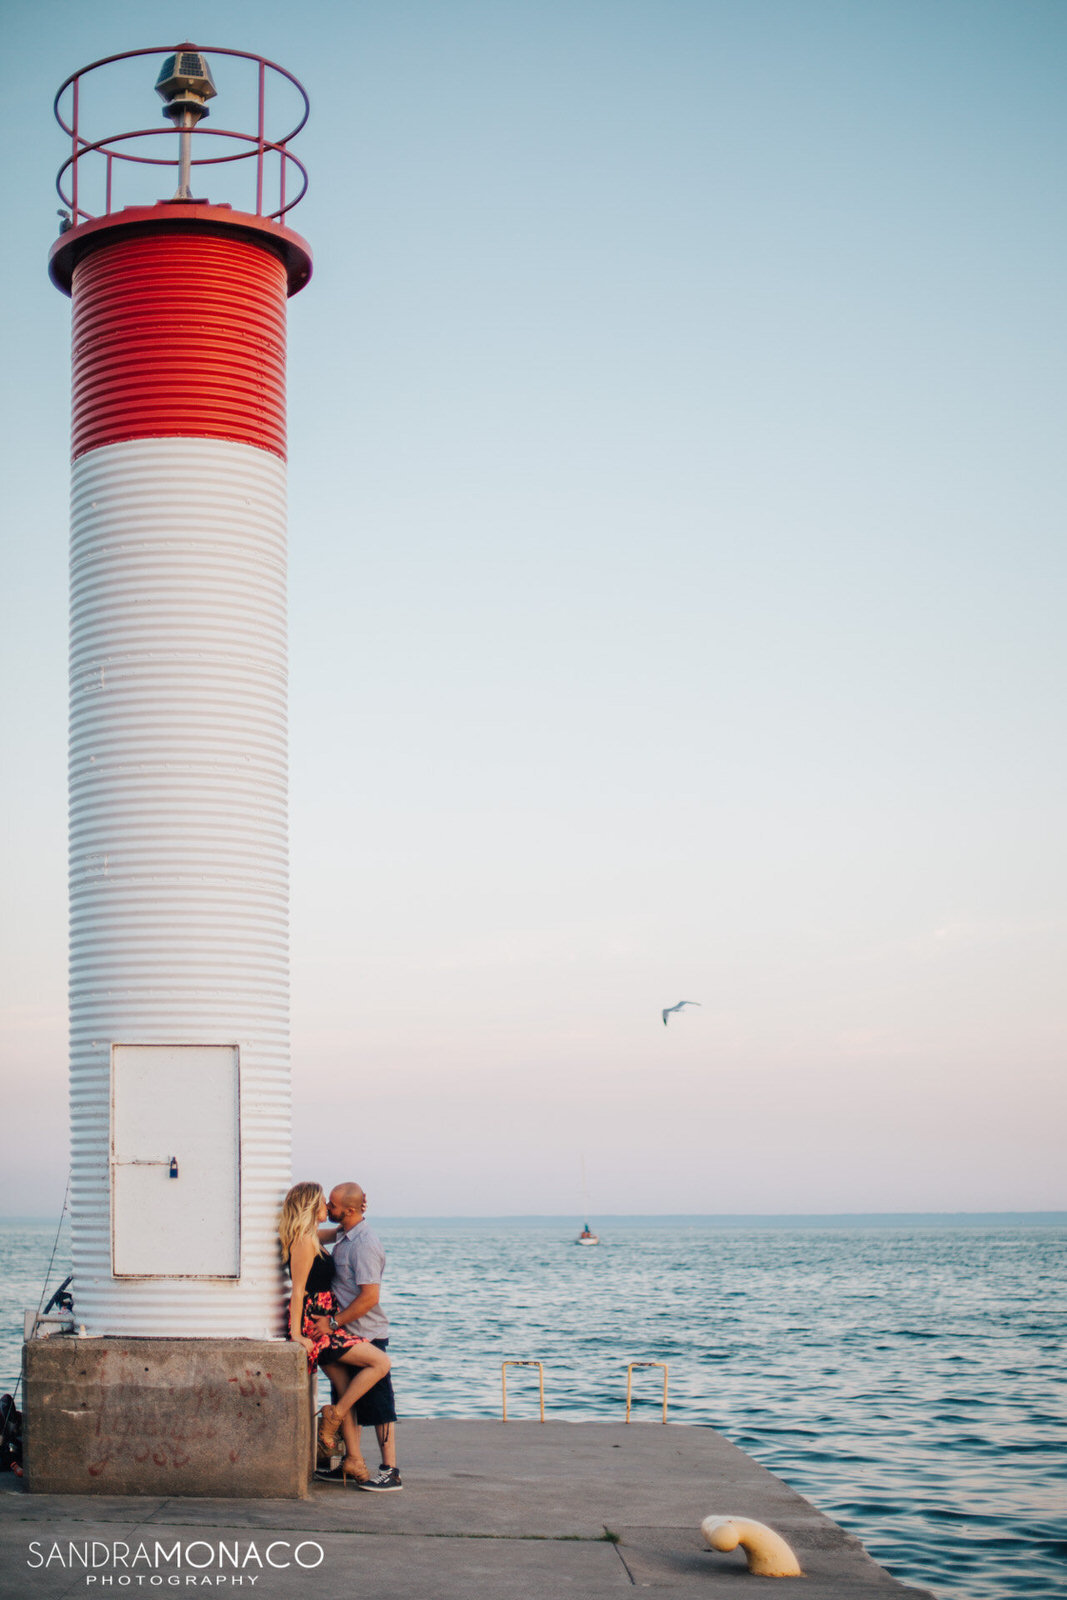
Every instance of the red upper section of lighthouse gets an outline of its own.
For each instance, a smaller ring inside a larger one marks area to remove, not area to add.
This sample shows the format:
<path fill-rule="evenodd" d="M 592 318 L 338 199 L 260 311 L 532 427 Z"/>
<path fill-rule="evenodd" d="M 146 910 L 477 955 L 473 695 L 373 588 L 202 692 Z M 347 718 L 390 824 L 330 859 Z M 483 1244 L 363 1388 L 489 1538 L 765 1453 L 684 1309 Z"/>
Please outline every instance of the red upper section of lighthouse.
<path fill-rule="evenodd" d="M 137 438 L 182 436 L 220 438 L 246 443 L 285 457 L 286 272 L 277 254 L 239 236 L 217 235 L 193 225 L 106 239 L 76 265 L 73 278 L 73 395 L 72 450 L 74 458 L 99 446 Z"/>
<path fill-rule="evenodd" d="M 73 298 L 73 454 L 138 437 L 222 437 L 285 455 L 285 300 L 311 277 L 310 249 L 282 220 L 307 190 L 306 170 L 287 147 L 308 118 L 308 97 L 292 74 L 261 57 L 242 52 L 179 45 L 176 50 L 137 50 L 97 62 L 68 78 L 55 98 L 56 117 L 71 140 L 71 151 L 56 180 L 65 222 L 49 258 L 52 280 Z M 157 107 L 148 70 L 141 77 L 139 57 L 165 61 L 157 87 L 168 104 L 160 125 L 101 136 L 86 122 L 95 89 L 104 78 L 108 98 L 96 97 L 112 114 L 124 94 Z M 254 132 L 204 126 L 207 99 L 216 99 L 208 59 L 223 58 L 218 77 L 219 99 L 256 108 Z M 287 114 L 273 133 L 268 132 L 267 84 Z M 167 201 L 156 196 L 177 176 L 177 192 Z M 217 191 L 210 200 L 195 197 L 210 187 Z"/>

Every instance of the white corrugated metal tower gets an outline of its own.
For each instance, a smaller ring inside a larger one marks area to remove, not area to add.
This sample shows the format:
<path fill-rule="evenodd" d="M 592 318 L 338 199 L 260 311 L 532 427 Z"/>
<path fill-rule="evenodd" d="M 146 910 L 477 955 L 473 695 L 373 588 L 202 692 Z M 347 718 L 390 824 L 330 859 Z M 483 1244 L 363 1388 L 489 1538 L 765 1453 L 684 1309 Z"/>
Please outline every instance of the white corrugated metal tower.
<path fill-rule="evenodd" d="M 110 152 L 105 213 L 94 218 L 80 205 L 78 171 L 95 152 L 78 125 L 78 74 L 59 93 L 73 90 L 71 184 L 72 225 L 52 249 L 52 279 L 72 295 L 74 396 L 71 538 L 70 801 L 72 1223 L 76 1320 L 90 1334 L 265 1338 L 283 1336 L 283 1283 L 275 1230 L 279 1202 L 290 1180 L 288 946 L 285 346 L 286 299 L 310 277 L 309 250 L 279 219 L 289 206 L 263 213 L 264 174 L 272 161 L 283 174 L 295 159 L 264 135 L 264 85 L 270 62 L 260 65 L 260 130 L 245 146 L 257 170 L 256 211 L 243 212 L 192 197 L 191 135 L 215 91 L 206 58 L 186 44 L 165 61 L 158 85 L 179 132 L 179 194 L 155 205 L 112 210 Z"/>

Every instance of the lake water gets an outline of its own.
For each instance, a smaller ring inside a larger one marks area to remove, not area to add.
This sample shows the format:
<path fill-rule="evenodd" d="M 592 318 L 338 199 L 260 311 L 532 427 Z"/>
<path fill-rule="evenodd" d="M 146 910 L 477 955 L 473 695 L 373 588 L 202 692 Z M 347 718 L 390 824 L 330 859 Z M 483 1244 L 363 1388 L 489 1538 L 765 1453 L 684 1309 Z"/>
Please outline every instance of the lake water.
<path fill-rule="evenodd" d="M 543 1360 L 547 1411 L 553 1417 L 622 1420 L 629 1360 L 668 1361 L 670 1421 L 711 1424 L 855 1534 L 888 1570 L 949 1600 L 1067 1595 L 1067 1359 L 1067 1228 L 1060 1226 L 717 1226 L 686 1220 L 669 1227 L 651 1220 L 601 1221 L 599 1248 L 577 1248 L 575 1223 L 377 1221 L 389 1258 L 383 1301 L 392 1318 L 394 1374 L 401 1416 L 495 1417 L 500 1415 L 500 1362 L 507 1357 Z M 21 1222 L 0 1225 L 0 1261 L 7 1309 L 0 1325 L 0 1375 L 9 1389 L 18 1370 L 22 1307 L 37 1304 L 56 1226 Z M 655 1370 L 635 1373 L 635 1420 L 654 1425 L 660 1417 L 661 1375 Z M 536 1373 L 509 1369 L 509 1415 L 536 1416 Z M 68 1271 L 63 1237 L 49 1287 Z"/>

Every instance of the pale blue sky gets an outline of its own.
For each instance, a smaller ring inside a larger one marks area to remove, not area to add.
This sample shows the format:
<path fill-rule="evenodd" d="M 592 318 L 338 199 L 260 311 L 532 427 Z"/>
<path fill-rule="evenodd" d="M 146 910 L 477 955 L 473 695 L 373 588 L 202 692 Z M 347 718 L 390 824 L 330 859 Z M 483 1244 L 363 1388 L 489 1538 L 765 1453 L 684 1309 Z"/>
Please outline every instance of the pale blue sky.
<path fill-rule="evenodd" d="M 360 3 L 8 4 L 0 8 L 15 83 L 3 102 L 6 196 L 3 594 L 3 1080 L 12 1136 L 0 1209 L 58 1209 L 65 1173 L 65 722 L 69 307 L 45 278 L 63 139 L 50 117 L 52 93 L 69 71 L 114 51 L 186 37 L 272 55 L 308 85 L 313 120 L 298 143 L 313 189 L 292 220 L 314 247 L 317 273 L 290 316 L 293 1021 L 298 1176 L 359 1176 L 386 1213 L 576 1211 L 584 1149 L 593 1212 L 1062 1208 L 1064 1204 L 1063 559 L 1065 8 L 1060 0 L 594 0 Z M 684 996 L 703 1002 L 662 1028 L 658 1012 Z M 158 118 L 149 64 L 138 117 Z"/>

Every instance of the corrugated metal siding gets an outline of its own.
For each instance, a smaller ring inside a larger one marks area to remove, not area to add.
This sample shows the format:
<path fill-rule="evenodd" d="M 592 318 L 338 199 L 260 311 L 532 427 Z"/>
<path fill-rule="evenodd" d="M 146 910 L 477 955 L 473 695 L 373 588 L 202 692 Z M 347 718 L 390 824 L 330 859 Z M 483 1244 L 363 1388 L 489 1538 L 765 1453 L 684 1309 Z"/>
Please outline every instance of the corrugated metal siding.
<path fill-rule="evenodd" d="M 290 1170 L 285 467 L 271 452 L 215 439 L 130 440 L 82 454 L 75 463 L 72 490 L 70 792 L 72 1226 L 77 1320 L 92 1334 L 268 1338 L 282 1335 L 284 1289 L 274 1229 Z M 241 1275 L 238 1281 L 116 1280 L 111 1276 L 109 1154 L 110 1047 L 112 1042 L 238 1044 L 241 1063 Z"/>
<path fill-rule="evenodd" d="M 165 234 L 101 244 L 78 263 L 73 276 L 73 382 L 72 455 L 128 439 L 179 436 L 221 438 L 250 444 L 284 457 L 286 440 L 285 396 L 286 276 L 284 264 L 271 250 L 245 240 L 171 229 Z"/>

